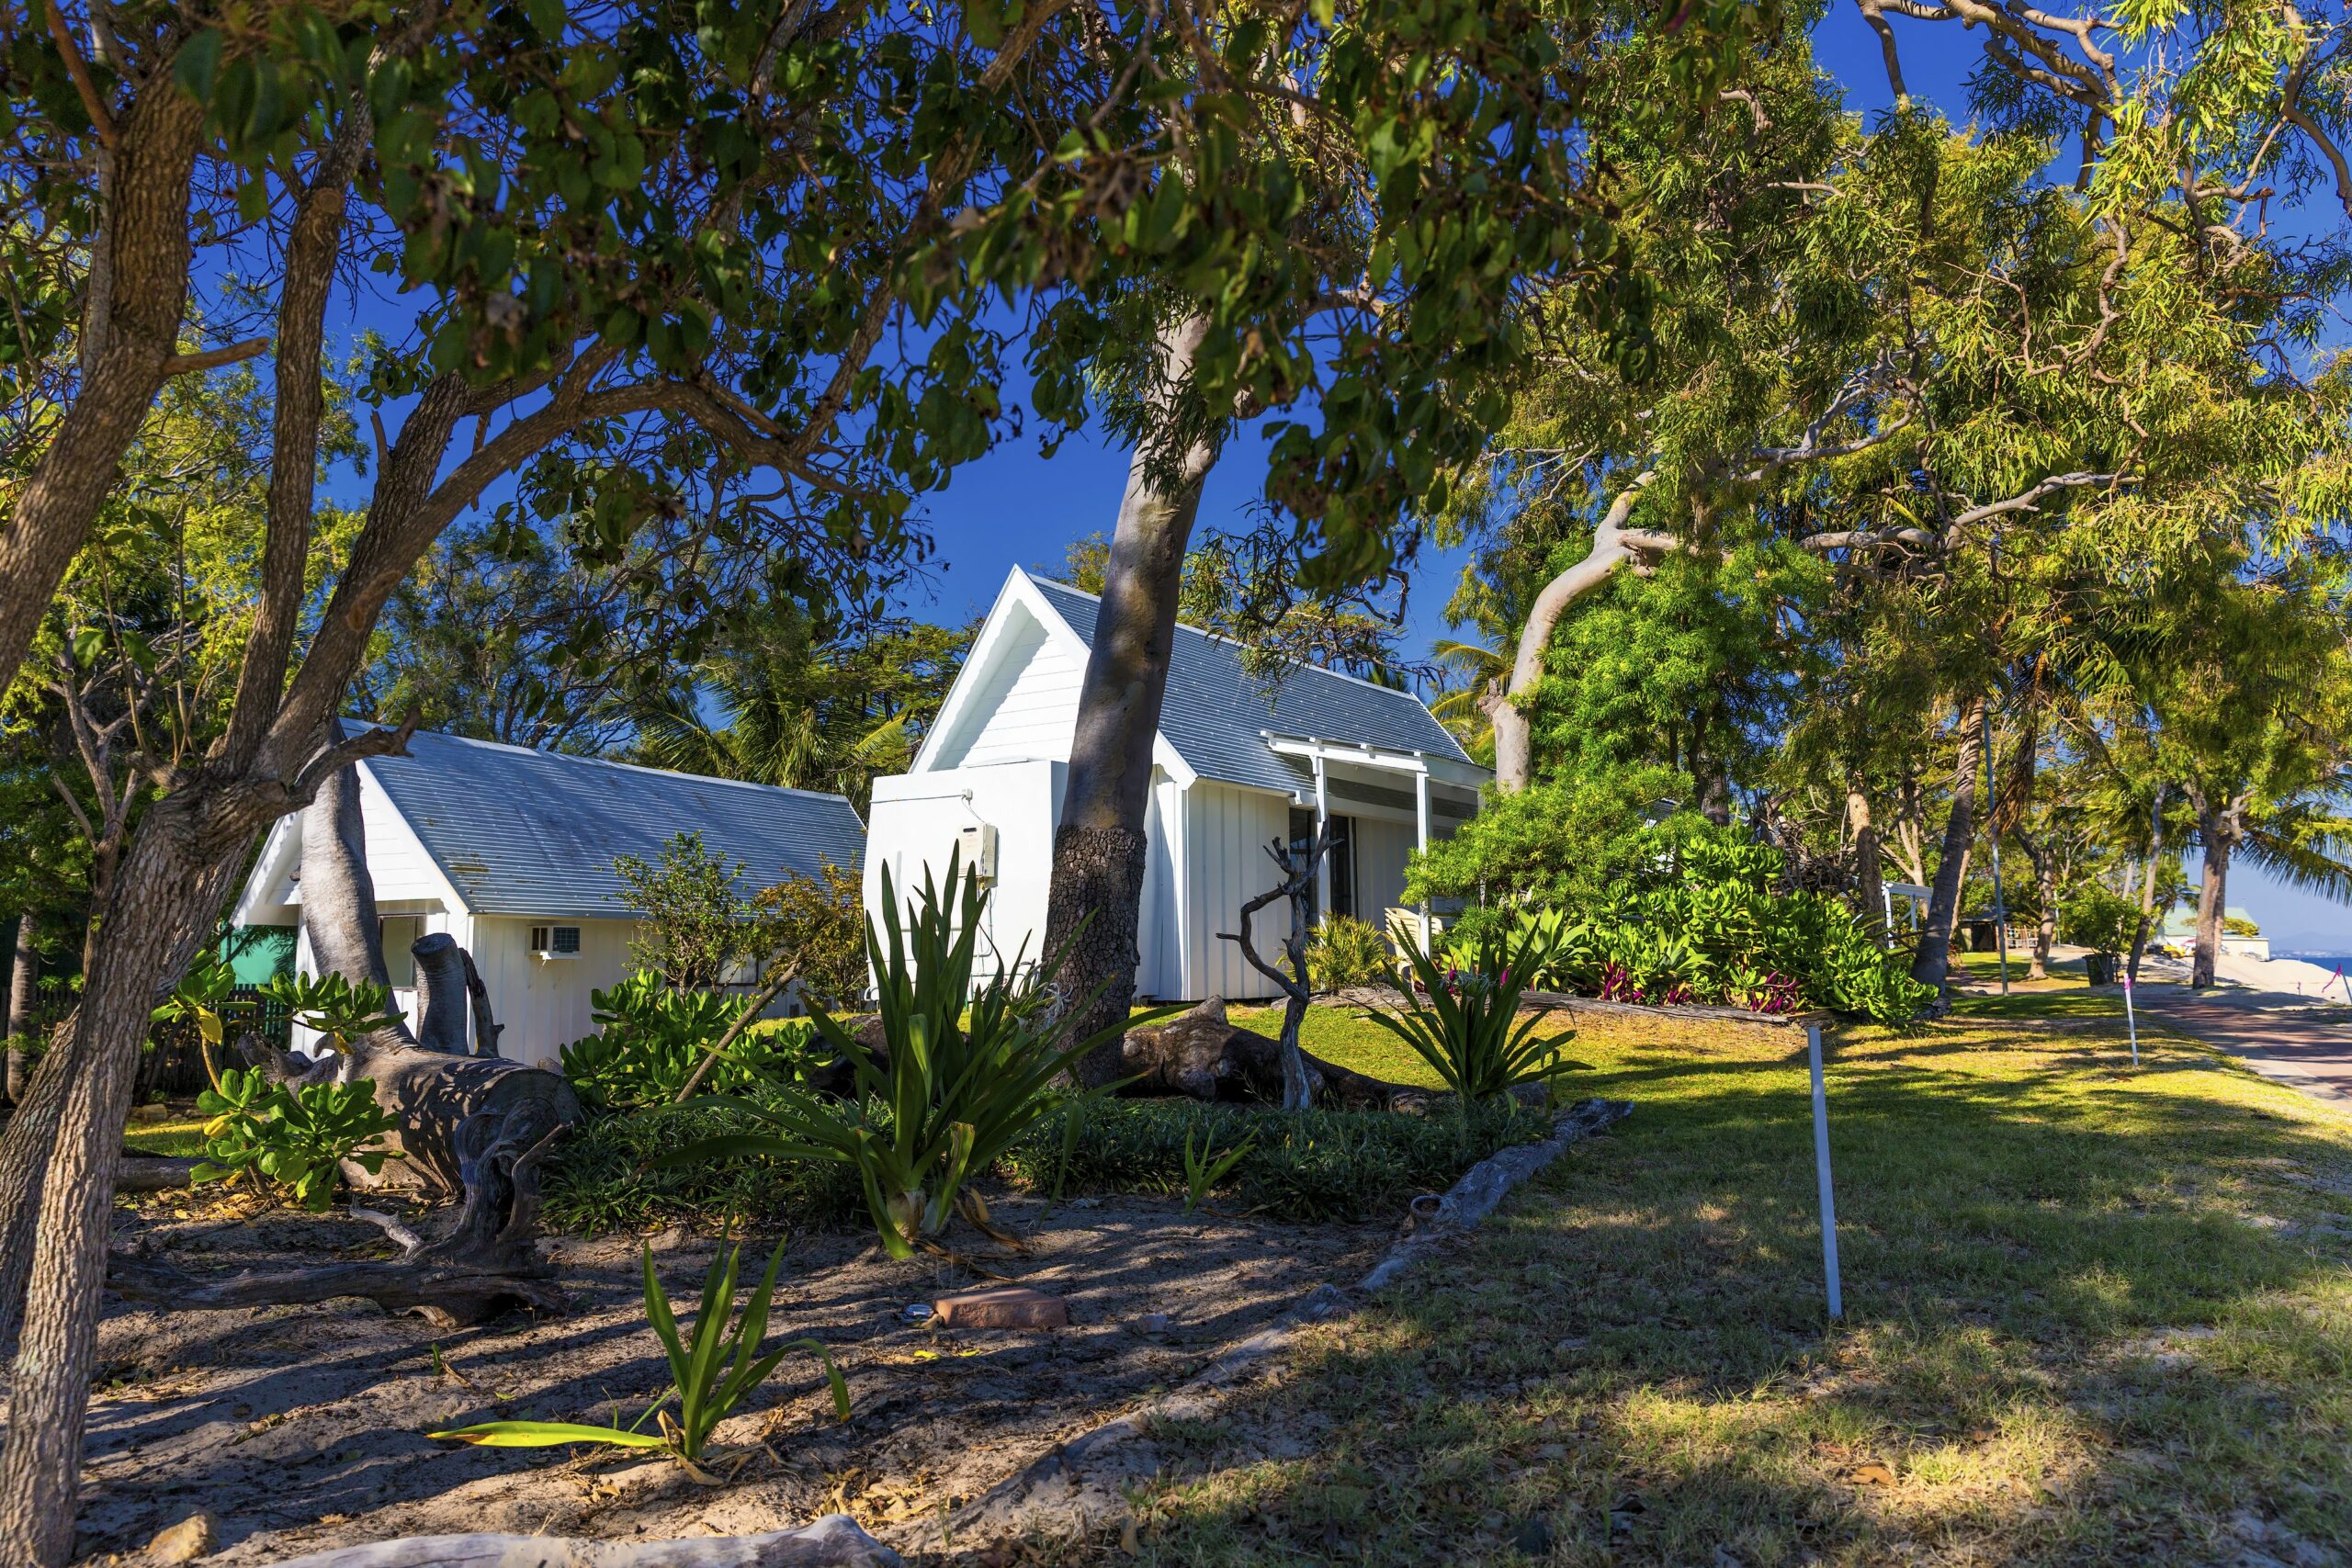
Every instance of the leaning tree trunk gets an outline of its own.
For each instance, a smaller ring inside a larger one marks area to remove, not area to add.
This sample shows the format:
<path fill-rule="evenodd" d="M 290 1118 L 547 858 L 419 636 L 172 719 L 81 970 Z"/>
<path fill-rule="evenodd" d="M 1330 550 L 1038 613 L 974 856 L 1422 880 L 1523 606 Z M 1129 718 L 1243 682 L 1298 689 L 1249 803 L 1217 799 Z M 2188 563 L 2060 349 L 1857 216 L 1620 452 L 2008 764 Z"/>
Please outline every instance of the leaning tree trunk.
<path fill-rule="evenodd" d="M 171 367 L 184 321 L 192 251 L 187 219 L 193 169 L 206 108 L 174 81 L 171 61 L 153 62 L 147 83 L 121 123 L 106 176 L 99 245 L 80 323 L 86 346 L 80 382 L 0 532 L 0 686 L 11 683 L 41 618 L 117 478 L 119 465 Z"/>
<path fill-rule="evenodd" d="M 1115 1030 L 1131 1012 L 1139 960 L 1138 933 L 1146 858 L 1145 818 L 1187 547 L 1216 448 L 1204 440 L 1183 453 L 1173 475 L 1163 472 L 1164 456 L 1141 446 L 1134 455 L 1106 568 L 1104 586 L 1082 683 L 1059 826 L 1057 830 L 1047 914 L 1046 952 L 1062 956 L 1055 981 L 1068 1010 L 1070 1039 Z M 1169 380 L 1180 381 L 1207 327 L 1205 320 L 1184 321 L 1162 338 Z M 1091 1088 L 1119 1077 L 1119 1037 L 1114 1032 L 1078 1064 L 1077 1077 Z"/>
<path fill-rule="evenodd" d="M 2190 981 L 2192 987 L 2210 987 L 2216 984 L 2216 971 L 2226 911 L 2226 876 L 2234 843 L 2222 812 L 2200 801 L 2199 810 L 2202 861 L 2196 935 Z"/>
<path fill-rule="evenodd" d="M 2040 908 L 2027 980 L 2033 981 L 2046 980 L 2057 926 L 2059 881 L 2058 858 L 2053 834 L 2038 836 L 2020 830 L 2016 834 L 2033 868 Z"/>
<path fill-rule="evenodd" d="M 39 952 L 35 944 L 37 923 L 34 913 L 28 911 L 20 915 L 16 929 L 6 1019 L 0 1022 L 0 1039 L 5 1039 L 6 1061 L 5 1095 L 11 1105 L 21 1104 L 25 1096 L 28 1062 L 27 1036 L 33 1024 L 38 1004 Z"/>
<path fill-rule="evenodd" d="M 1532 784 L 1532 736 L 1526 707 L 1544 674 L 1544 656 L 1557 625 L 1575 602 L 1607 581 L 1619 565 L 1635 558 L 1637 552 L 1655 552 L 1674 547 L 1670 537 L 1624 529 L 1623 525 L 1642 491 L 1655 476 L 1645 471 L 1615 498 L 1596 530 L 1593 543 L 1586 557 L 1545 583 L 1533 603 L 1518 638 L 1509 682 L 1488 707 L 1496 739 L 1496 787 L 1506 792 L 1522 792 Z"/>
<path fill-rule="evenodd" d="M 1938 988 L 1940 1007 L 1948 1007 L 1950 953 L 1967 859 L 1974 833 L 1974 800 L 1980 760 L 1983 699 L 1978 697 L 1962 709 L 1951 807 L 1929 902 L 1929 911 L 1911 972 L 1914 979 Z"/>
<path fill-rule="evenodd" d="M 466 1021 L 471 1003 L 470 958 L 447 933 L 432 933 L 414 944 L 421 999 L 419 1037 L 401 1021 L 354 1043 L 336 1074 L 345 1081 L 372 1080 L 377 1103 L 401 1122 L 396 1144 L 406 1157 L 395 1166 L 443 1196 L 466 1192 L 464 1140 L 469 1123 L 503 1124 L 504 1145 L 519 1150 L 582 1119 L 582 1111 L 567 1081 L 556 1074 L 501 1058 L 466 1055 Z M 335 973 L 355 983 L 386 984 L 372 878 L 366 863 L 364 823 L 356 766 L 344 768 L 322 783 L 302 818 L 303 927 L 320 974 Z"/>

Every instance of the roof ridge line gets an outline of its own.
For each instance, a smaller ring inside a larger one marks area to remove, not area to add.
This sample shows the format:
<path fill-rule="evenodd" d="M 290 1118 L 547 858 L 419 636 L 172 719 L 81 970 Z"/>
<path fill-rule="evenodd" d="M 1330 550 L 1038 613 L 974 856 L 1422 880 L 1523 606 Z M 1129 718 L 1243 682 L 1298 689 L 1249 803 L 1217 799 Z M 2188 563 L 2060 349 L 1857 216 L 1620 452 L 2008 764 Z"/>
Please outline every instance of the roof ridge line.
<path fill-rule="evenodd" d="M 807 798 L 848 803 L 848 797 L 839 793 L 775 785 L 625 761 L 614 759 L 551 751 L 511 743 L 455 735 L 447 732 L 417 730 L 413 734 L 475 748 L 510 752 L 537 760 L 590 765 Z M 364 759 L 368 761 L 400 760 L 398 753 Z M 378 729 L 390 728 L 375 721 L 356 721 Z"/>
<path fill-rule="evenodd" d="M 1373 691 L 1411 701 L 1426 708 L 1426 705 L 1411 692 L 1381 684 L 1346 671 L 1301 660 L 1294 668 L 1311 671 L 1354 683 Z M 1100 603 L 1101 595 L 1090 592 L 1057 579 L 1041 577 L 1025 568 L 1016 567 L 1015 570 L 1020 571 L 1034 583 L 1059 589 L 1074 595 Z M 1177 629 L 1190 632 L 1209 641 L 1241 649 L 1252 646 L 1241 640 L 1181 621 L 1175 623 Z"/>

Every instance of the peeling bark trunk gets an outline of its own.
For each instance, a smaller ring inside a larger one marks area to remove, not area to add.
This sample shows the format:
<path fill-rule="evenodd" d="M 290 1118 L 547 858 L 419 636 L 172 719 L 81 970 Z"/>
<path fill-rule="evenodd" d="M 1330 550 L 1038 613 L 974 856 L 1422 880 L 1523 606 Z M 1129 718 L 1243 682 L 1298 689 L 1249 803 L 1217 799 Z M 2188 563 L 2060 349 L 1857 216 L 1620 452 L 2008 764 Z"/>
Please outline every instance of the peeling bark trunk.
<path fill-rule="evenodd" d="M 1860 907 L 1859 912 L 1863 928 L 1883 945 L 1890 940 L 1885 919 L 1885 897 L 1881 863 L 1882 850 L 1868 795 L 1858 782 L 1849 783 L 1847 798 L 1848 819 L 1852 830 L 1856 870 L 1856 897 Z"/>
<path fill-rule="evenodd" d="M 0 1039 L 6 1039 L 6 1097 L 11 1105 L 22 1104 L 27 1089 L 28 1055 L 25 1043 L 37 1011 L 40 955 L 35 943 L 37 922 L 34 914 L 28 910 L 17 920 L 6 1020 L 0 1027 Z"/>
<path fill-rule="evenodd" d="M 1074 1039 L 1118 1027 L 1131 1010 L 1139 960 L 1138 931 L 1146 852 L 1145 818 L 1187 547 L 1216 449 L 1204 441 L 1183 454 L 1173 477 L 1162 474 L 1147 446 L 1135 453 L 1110 551 L 1096 625 L 1085 671 L 1055 849 L 1047 912 L 1046 952 L 1060 958 L 1056 979 Z M 1167 379 L 1180 382 L 1207 328 L 1204 320 L 1182 321 L 1162 337 Z M 1096 1088 L 1121 1076 L 1115 1034 L 1078 1063 L 1077 1077 Z"/>
<path fill-rule="evenodd" d="M 1624 531 L 1623 525 L 1652 475 L 1645 472 L 1615 499 L 1597 527 L 1592 546 L 1584 558 L 1552 580 L 1539 592 L 1519 637 L 1508 683 L 1489 710 L 1496 739 L 1496 787 L 1507 793 L 1522 792 L 1532 784 L 1532 735 L 1523 706 L 1542 680 L 1544 654 L 1561 619 L 1577 600 L 1606 581 L 1618 566 L 1634 558 L 1637 548 L 1661 547 L 1671 542 Z"/>
<path fill-rule="evenodd" d="M 47 1124 L 54 1133 L 35 1169 L 36 1235 L 28 1257 L 21 1340 L 16 1359 L 6 1446 L 0 1448 L 0 1560 L 49 1567 L 64 1562 L 70 1549 L 85 1416 L 87 1376 L 107 1262 L 107 1218 L 140 1042 L 157 998 L 182 970 L 224 900 L 243 851 L 222 855 L 189 817 L 198 790 L 154 803 L 119 874 L 104 916 L 108 938 L 98 945 L 76 1012 L 40 1066 L 32 1100 L 41 1101 L 42 1078 L 49 1079 L 55 1114 L 36 1121 L 21 1111 L 5 1139 L 23 1156 Z"/>
<path fill-rule="evenodd" d="M 1975 833 L 1974 795 L 1982 754 L 1981 741 L 1983 698 L 1973 699 L 1962 712 L 1952 801 L 1929 903 L 1929 909 L 1911 973 L 1914 979 L 1938 988 L 1940 1009 L 1949 1007 L 1950 951 L 1969 852 Z"/>

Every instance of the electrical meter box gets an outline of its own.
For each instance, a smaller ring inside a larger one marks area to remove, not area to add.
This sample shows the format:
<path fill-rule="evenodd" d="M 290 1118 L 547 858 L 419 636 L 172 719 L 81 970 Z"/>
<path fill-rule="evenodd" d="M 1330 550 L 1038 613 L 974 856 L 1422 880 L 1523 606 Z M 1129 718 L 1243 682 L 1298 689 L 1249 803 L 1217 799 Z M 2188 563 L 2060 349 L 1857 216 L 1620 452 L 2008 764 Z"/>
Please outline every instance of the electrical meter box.
<path fill-rule="evenodd" d="M 998 830 L 992 824 L 974 823 L 959 828 L 957 838 L 960 863 L 967 869 L 976 870 L 982 880 L 991 882 L 995 879 L 997 867 Z"/>

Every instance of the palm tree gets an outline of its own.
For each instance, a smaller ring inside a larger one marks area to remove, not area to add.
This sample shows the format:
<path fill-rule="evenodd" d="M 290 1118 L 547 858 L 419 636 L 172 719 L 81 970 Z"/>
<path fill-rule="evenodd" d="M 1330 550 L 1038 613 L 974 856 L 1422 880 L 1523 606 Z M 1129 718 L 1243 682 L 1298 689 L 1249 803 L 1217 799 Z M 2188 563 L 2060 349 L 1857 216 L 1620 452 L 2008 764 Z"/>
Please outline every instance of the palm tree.
<path fill-rule="evenodd" d="M 1496 748 L 1491 705 L 1509 675 L 1510 659 L 1500 649 L 1484 643 L 1441 638 L 1432 645 L 1433 660 L 1459 681 L 1450 680 L 1430 705 L 1430 712 L 1455 734 L 1474 759 L 1491 766 Z"/>

